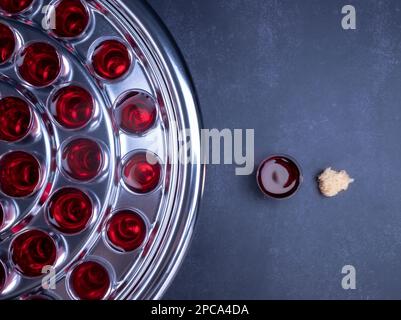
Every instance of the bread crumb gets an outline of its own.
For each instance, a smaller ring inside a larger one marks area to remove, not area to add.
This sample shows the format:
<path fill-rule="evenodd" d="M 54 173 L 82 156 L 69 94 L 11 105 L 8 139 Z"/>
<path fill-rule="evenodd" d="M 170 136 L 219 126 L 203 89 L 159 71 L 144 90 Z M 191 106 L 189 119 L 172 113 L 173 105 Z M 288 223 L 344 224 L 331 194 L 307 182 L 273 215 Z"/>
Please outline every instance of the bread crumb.
<path fill-rule="evenodd" d="M 337 171 L 333 170 L 329 167 L 324 170 L 319 176 L 318 179 L 320 192 L 327 197 L 332 197 L 336 196 L 339 192 L 347 190 L 350 183 L 354 182 L 354 179 L 351 178 L 345 170 Z"/>

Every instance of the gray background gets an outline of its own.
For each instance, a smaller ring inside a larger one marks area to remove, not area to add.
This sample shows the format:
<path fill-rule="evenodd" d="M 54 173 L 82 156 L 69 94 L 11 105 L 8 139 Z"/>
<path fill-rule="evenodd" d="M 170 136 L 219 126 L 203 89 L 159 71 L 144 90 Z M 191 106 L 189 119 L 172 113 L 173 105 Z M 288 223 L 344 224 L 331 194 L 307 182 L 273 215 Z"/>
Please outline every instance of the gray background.
<path fill-rule="evenodd" d="M 348 299 L 401 298 L 401 145 L 400 141 L 401 119 L 401 1 L 352 0 L 357 10 L 357 31 L 344 31 L 341 27 L 341 7 L 351 1 L 291 0 L 148 0 L 175 38 L 188 64 L 198 93 L 205 126 L 209 128 L 255 128 L 256 163 L 271 153 L 287 153 L 296 158 L 303 168 L 305 180 L 299 193 L 289 200 L 279 202 L 263 198 L 257 189 L 254 176 L 235 177 L 235 166 L 208 166 L 205 191 L 194 240 L 180 272 L 164 298 L 171 299 L 279 299 L 333 298 Z M 317 191 L 315 177 L 326 166 L 347 170 L 356 180 L 349 191 L 333 199 L 324 199 Z M 348 263 L 354 265 L 357 271 L 357 290 L 343 290 L 341 286 L 341 268 Z"/>

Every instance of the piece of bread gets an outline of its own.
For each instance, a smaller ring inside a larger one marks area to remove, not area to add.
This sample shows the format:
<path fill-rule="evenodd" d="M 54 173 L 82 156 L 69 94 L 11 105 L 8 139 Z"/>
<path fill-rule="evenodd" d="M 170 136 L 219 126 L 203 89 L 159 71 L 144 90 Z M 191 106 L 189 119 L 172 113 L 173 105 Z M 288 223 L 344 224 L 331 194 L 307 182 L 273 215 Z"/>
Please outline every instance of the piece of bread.
<path fill-rule="evenodd" d="M 339 192 L 344 191 L 348 189 L 350 183 L 354 182 L 354 179 L 351 178 L 345 170 L 337 171 L 330 169 L 332 168 L 327 168 L 319 175 L 318 180 L 320 192 L 327 197 L 332 197 L 336 196 Z"/>

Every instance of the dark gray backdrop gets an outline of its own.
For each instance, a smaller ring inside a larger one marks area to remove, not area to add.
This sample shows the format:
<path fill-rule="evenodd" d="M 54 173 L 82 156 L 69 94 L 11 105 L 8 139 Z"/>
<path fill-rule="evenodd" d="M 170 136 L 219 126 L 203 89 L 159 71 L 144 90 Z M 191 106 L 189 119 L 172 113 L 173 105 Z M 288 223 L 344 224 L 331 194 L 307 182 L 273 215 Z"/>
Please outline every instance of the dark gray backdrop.
<path fill-rule="evenodd" d="M 294 198 L 279 202 L 264 199 L 257 190 L 254 176 L 235 177 L 234 166 L 208 166 L 205 191 L 195 235 L 188 255 L 165 299 L 272 299 L 337 298 L 346 299 L 401 298 L 401 141 L 401 1 L 356 0 L 350 1 L 325 0 L 148 0 L 173 34 L 187 62 L 198 92 L 205 128 L 255 128 L 256 162 L 275 152 L 291 154 L 301 163 L 305 178 L 302 188 Z M 348 171 L 356 180 L 348 192 L 334 199 L 324 199 L 317 193 L 315 179 L 319 171 L 329 165 Z M 341 27 L 341 6 L 352 3 L 357 8 L 357 31 L 344 31 Z M 357 290 L 344 291 L 341 286 L 341 269 L 346 263 L 355 266 L 357 273 Z"/>

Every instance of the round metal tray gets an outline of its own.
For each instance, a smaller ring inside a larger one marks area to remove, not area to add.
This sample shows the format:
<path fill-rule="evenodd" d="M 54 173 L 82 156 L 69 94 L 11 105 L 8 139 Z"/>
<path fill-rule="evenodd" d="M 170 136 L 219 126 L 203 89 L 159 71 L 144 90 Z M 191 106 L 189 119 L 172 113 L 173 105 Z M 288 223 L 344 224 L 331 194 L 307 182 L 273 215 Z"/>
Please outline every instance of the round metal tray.
<path fill-rule="evenodd" d="M 13 62 L 0 67 L 0 97 L 16 96 L 28 101 L 34 112 L 38 126 L 35 137 L 14 143 L 0 142 L 0 156 L 12 151 L 21 150 L 31 153 L 41 162 L 43 169 L 43 180 L 38 190 L 30 197 L 11 199 L 4 194 L 0 194 L 0 199 L 15 206 L 15 214 L 10 224 L 0 230 L 0 258 L 7 271 L 7 281 L 0 295 L 0 299 L 40 297 L 60 299 L 75 299 L 68 280 L 73 269 L 80 262 L 90 260 L 100 261 L 109 272 L 111 283 L 106 299 L 155 299 L 160 298 L 174 277 L 190 242 L 196 218 L 196 213 L 203 186 L 203 167 L 200 160 L 200 129 L 201 125 L 194 92 L 188 73 L 177 50 L 165 29 L 149 7 L 143 1 L 91 0 L 86 2 L 90 15 L 90 25 L 79 40 L 59 39 L 43 29 L 42 23 L 45 13 L 41 8 L 55 1 L 34 1 L 32 8 L 18 16 L 1 15 L 0 21 L 13 28 L 22 47 L 34 41 L 45 42 L 54 46 L 62 57 L 63 76 L 50 86 L 39 88 L 28 85 L 20 78 Z M 43 276 L 29 277 L 17 271 L 11 257 L 11 242 L 20 234 L 29 229 L 38 229 L 47 232 L 55 241 L 58 247 L 58 253 L 55 265 L 56 277 L 56 286 L 54 290 L 45 290 L 42 285 Z M 91 198 L 95 208 L 94 216 L 86 229 L 81 233 L 71 235 L 60 233 L 51 225 L 46 217 L 48 201 L 53 193 L 66 186 L 80 188 Z M 91 124 L 79 130 L 67 130 L 58 125 L 50 113 L 49 104 L 56 91 L 67 84 L 78 84 L 86 88 L 94 97 L 96 111 Z M 104 167 L 100 177 L 83 183 L 70 178 L 62 169 L 62 150 L 68 142 L 82 137 L 98 141 L 105 156 Z M 113 116 L 119 100 L 130 90 L 143 92 L 153 98 L 157 106 L 157 120 L 151 129 L 140 135 L 128 134 L 119 128 Z M 104 81 L 95 76 L 89 59 L 98 43 L 114 38 L 128 47 L 133 64 L 126 76 L 116 81 Z M 139 248 L 131 252 L 121 252 L 110 245 L 105 230 L 106 223 L 118 210 L 135 210 L 145 221 L 147 233 L 146 239 Z M 157 156 L 162 167 L 159 185 L 150 192 L 143 194 L 135 193 L 126 186 L 122 178 L 122 168 L 130 156 L 142 151 L 149 151 Z"/>

